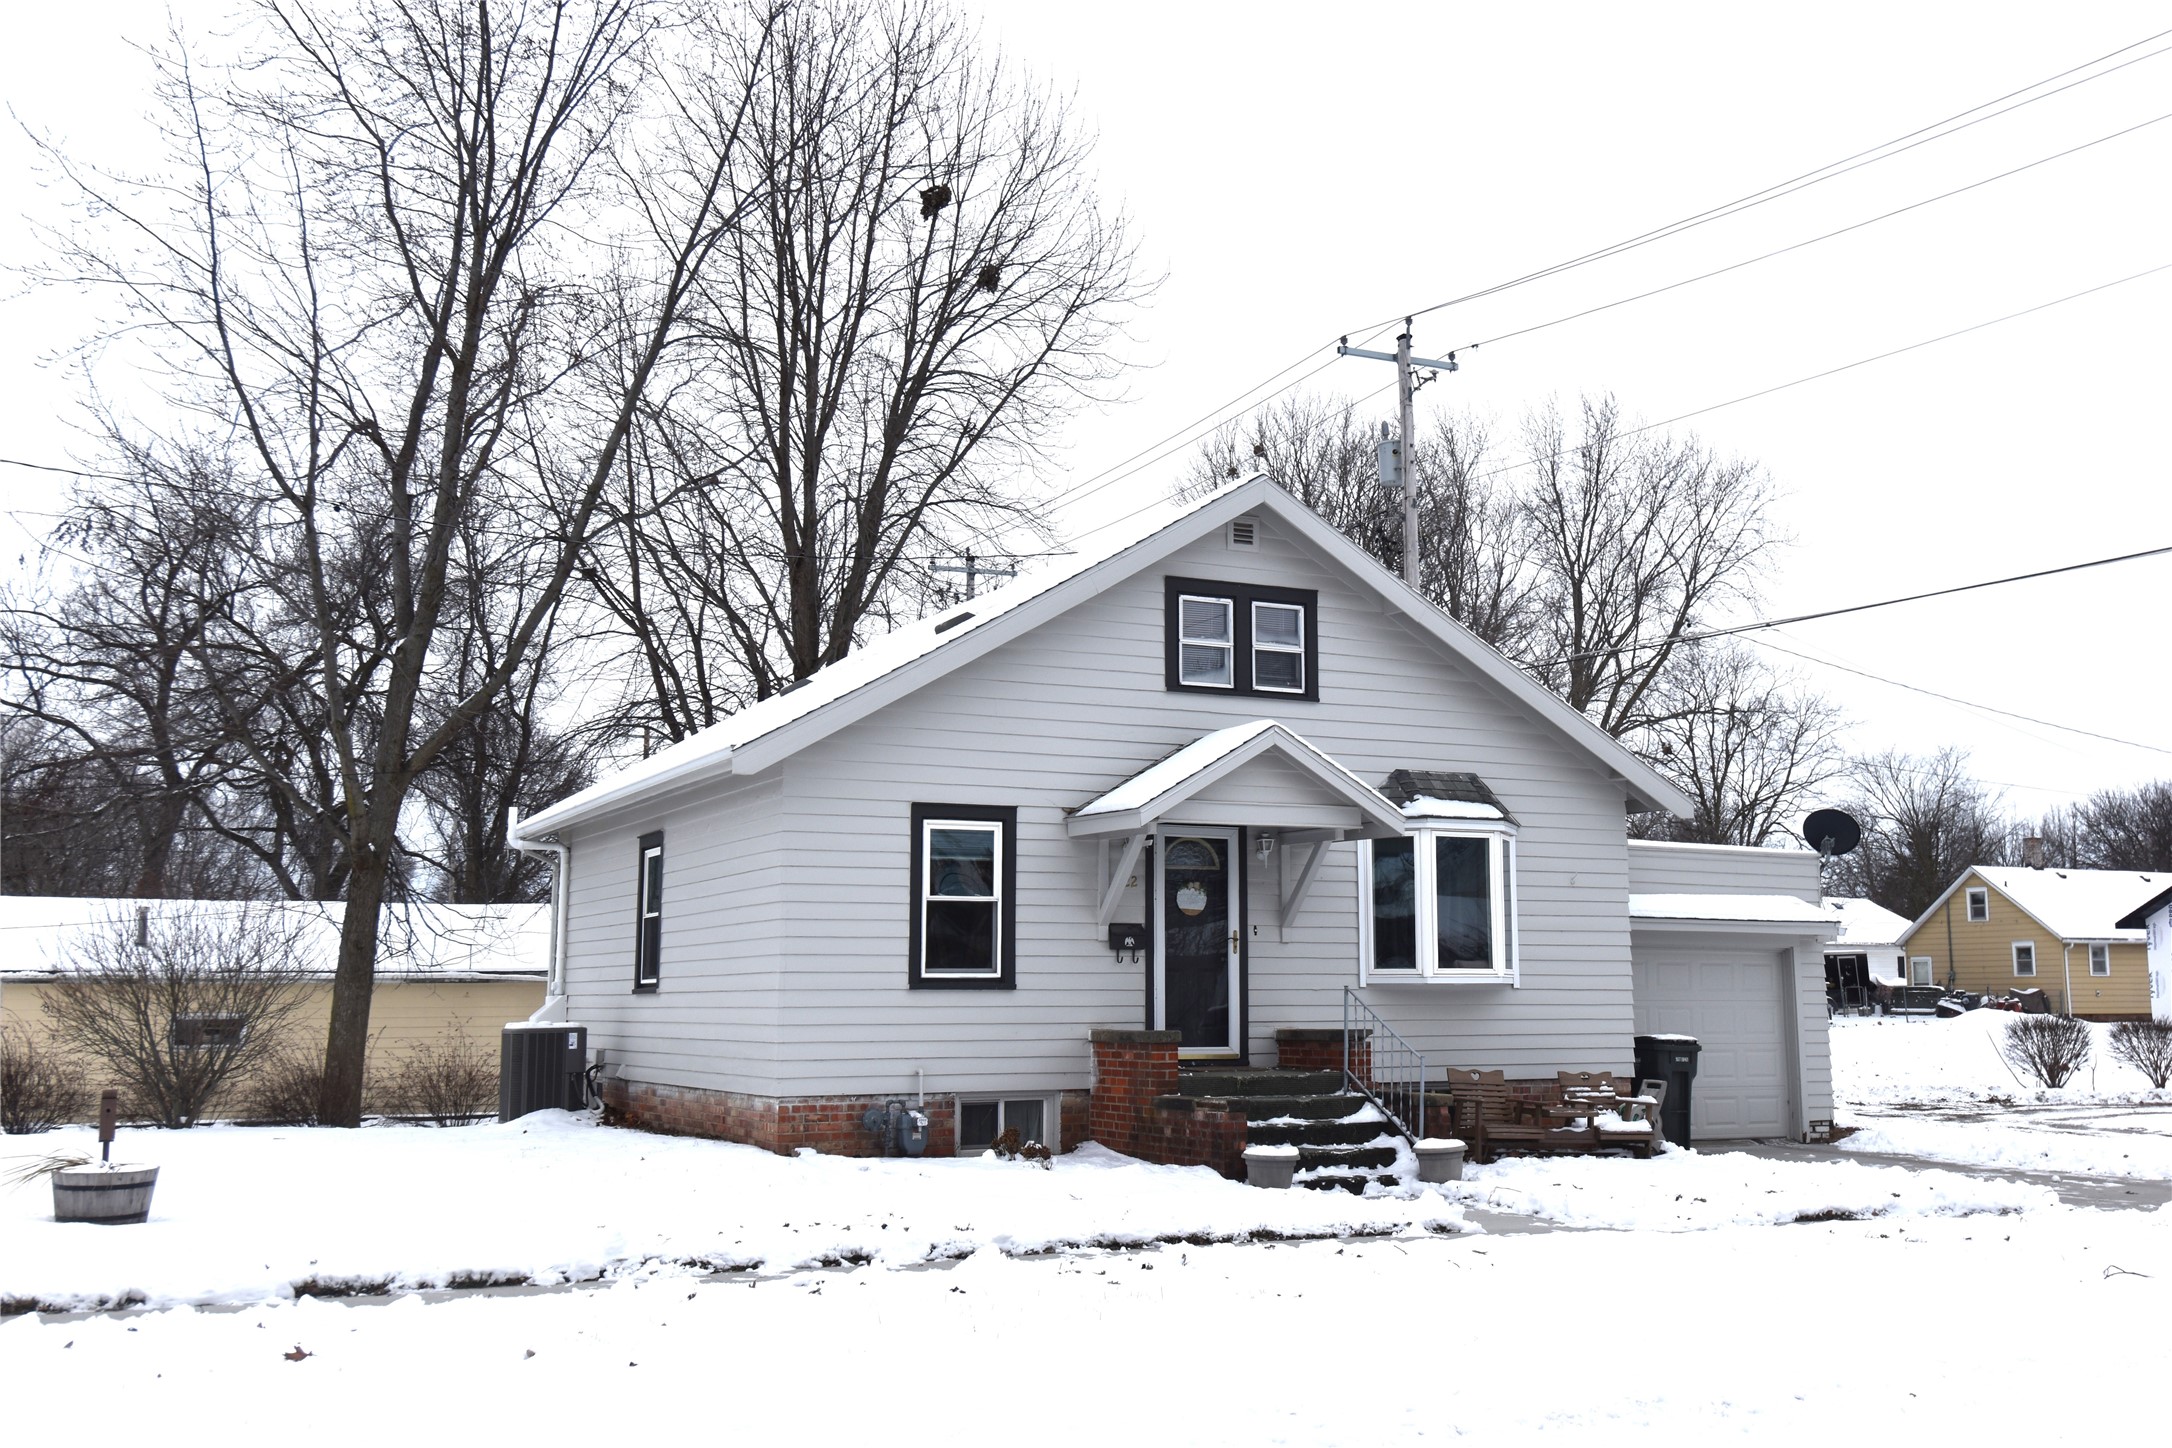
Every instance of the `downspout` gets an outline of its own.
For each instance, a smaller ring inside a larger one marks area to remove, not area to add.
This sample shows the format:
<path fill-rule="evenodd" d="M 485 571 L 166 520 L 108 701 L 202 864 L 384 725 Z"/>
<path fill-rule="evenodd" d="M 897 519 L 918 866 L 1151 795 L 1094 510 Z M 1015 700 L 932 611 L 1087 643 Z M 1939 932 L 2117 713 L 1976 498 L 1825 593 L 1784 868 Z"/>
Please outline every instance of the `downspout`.
<path fill-rule="evenodd" d="M 545 1002 L 530 1019 L 536 1020 L 555 1019 L 563 1015 L 566 990 L 565 964 L 569 894 L 570 847 L 556 840 L 530 841 L 520 834 L 518 810 L 513 810 L 508 830 L 508 842 L 517 850 L 528 853 L 548 854 L 553 857 L 550 943 Z"/>
<path fill-rule="evenodd" d="M 2062 1014 L 2071 1017 L 2073 1013 L 2071 1009 L 2071 942 L 2063 942 L 2062 959 L 2064 982 L 2064 998 L 2062 1006 Z"/>

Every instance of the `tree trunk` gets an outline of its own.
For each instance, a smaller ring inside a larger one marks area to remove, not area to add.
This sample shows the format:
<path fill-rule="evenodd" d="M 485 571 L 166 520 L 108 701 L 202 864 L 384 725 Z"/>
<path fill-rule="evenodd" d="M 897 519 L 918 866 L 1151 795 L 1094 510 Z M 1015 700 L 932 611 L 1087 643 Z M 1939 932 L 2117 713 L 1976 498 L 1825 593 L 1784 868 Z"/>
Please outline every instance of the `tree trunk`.
<path fill-rule="evenodd" d="M 324 1126 L 355 1127 L 361 1124 L 375 959 L 392 854 L 387 842 L 375 839 L 375 829 L 353 852 L 334 980 L 324 1073 L 318 1119 Z"/>

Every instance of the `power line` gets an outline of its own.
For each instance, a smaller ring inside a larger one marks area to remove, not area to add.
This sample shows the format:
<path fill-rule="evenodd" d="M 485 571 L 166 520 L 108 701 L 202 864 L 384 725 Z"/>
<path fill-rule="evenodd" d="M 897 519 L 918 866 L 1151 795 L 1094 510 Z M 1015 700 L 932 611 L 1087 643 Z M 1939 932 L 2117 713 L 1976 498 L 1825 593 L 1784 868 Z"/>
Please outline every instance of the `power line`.
<path fill-rule="evenodd" d="M 2172 756 L 2172 748 L 2127 739 L 2035 717 L 1960 698 L 1790 649 L 1766 639 L 1750 639 L 1752 643 L 1822 667 L 1833 669 L 1977 711 L 2119 745 Z"/>
<path fill-rule="evenodd" d="M 1808 247 L 2000 181 L 2172 119 L 2172 111 L 1997 174 L 1794 243 L 1681 280 L 1478 341 L 1463 344 L 1455 350 L 1469 350 L 1534 333 L 1715 278 Z"/>
<path fill-rule="evenodd" d="M 1589 650 L 1532 666 L 1543 668 L 1594 658 L 1700 642 L 1872 610 L 2170 554 L 2172 544 L 2140 551 L 1859 604 L 1720 628 L 1643 642 L 1632 642 L 1616 648 Z"/>
<path fill-rule="evenodd" d="M 1913 149 L 2172 51 L 2169 45 L 1985 115 L 1975 114 L 2049 85 L 2172 34 L 2169 30 L 2150 35 L 2113 51 L 1893 139 L 1737 199 L 1513 279 L 1419 309 L 1407 315 L 1420 316 L 1493 295 L 1630 251 L 1783 197 Z"/>

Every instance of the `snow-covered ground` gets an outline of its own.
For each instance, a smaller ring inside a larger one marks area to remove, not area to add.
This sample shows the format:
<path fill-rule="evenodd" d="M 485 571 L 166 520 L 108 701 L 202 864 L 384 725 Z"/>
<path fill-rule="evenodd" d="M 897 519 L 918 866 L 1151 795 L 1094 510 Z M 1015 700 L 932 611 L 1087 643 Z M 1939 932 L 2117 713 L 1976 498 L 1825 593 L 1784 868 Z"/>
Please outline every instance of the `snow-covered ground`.
<path fill-rule="evenodd" d="M 2172 1237 L 2160 1213 L 2050 1209 L 2015 1217 L 1927 1218 L 1686 1232 L 1436 1236 L 1009 1258 L 989 1247 L 952 1266 L 894 1272 L 877 1266 L 773 1278 L 634 1275 L 591 1290 L 369 1306 L 308 1300 L 222 1312 L 179 1311 L 0 1323 L 11 1431 L 25 1444 L 79 1436 L 105 1421 L 147 1441 L 482 1442 L 541 1433 L 564 1442 L 991 1444 L 1554 1444 L 2114 1442 L 2161 1418 L 2161 1324 L 2172 1311 Z M 2089 1383 L 2079 1392 L 2015 1383 L 1970 1324 L 2087 1323 Z"/>
<path fill-rule="evenodd" d="M 2006 1064 L 1999 1050 L 2011 1013 L 1981 1010 L 1956 1018 L 1842 1018 L 1833 1022 L 1831 1040 L 1838 1121 L 1857 1129 L 1841 1144 L 1845 1150 L 1906 1154 L 1973 1165 L 2163 1180 L 2172 1178 L 2172 1091 L 2153 1091 L 2143 1075 L 2111 1058 L 2108 1025 L 2092 1024 L 2094 1062 L 2062 1089 L 2041 1088 Z"/>

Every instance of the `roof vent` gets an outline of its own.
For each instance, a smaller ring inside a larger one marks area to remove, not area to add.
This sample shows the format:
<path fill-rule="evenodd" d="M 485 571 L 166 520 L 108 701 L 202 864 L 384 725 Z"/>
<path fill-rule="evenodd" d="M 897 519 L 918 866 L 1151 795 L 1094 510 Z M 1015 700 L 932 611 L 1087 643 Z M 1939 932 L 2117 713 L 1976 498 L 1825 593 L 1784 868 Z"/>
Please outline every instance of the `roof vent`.
<path fill-rule="evenodd" d="M 1234 520 L 1229 525 L 1228 544 L 1233 549 L 1253 550 L 1258 547 L 1257 519 L 1248 515 Z"/>
<path fill-rule="evenodd" d="M 940 634 L 946 632 L 970 620 L 976 615 L 971 611 L 965 611 L 936 623 L 933 633 Z"/>

